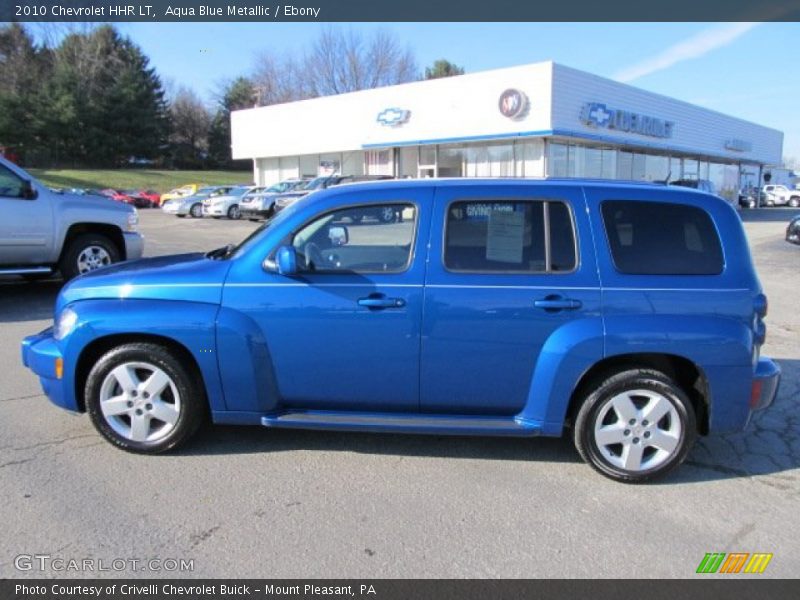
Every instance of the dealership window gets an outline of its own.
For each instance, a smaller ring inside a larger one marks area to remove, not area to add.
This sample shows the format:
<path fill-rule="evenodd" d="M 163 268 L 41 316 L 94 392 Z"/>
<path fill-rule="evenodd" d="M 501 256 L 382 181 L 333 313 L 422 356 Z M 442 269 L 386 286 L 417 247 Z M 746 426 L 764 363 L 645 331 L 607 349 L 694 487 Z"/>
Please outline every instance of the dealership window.
<path fill-rule="evenodd" d="M 632 173 L 633 165 L 633 153 L 621 151 L 618 153 L 617 166 L 617 179 L 628 180 L 633 179 Z"/>
<path fill-rule="evenodd" d="M 389 149 L 379 150 L 368 151 L 364 153 L 364 160 L 367 174 L 372 175 L 393 175 L 394 170 L 393 159 L 393 150 Z"/>
<path fill-rule="evenodd" d="M 549 175 L 553 177 L 569 177 L 568 166 L 568 147 L 566 144 L 550 142 L 549 145 Z"/>
<path fill-rule="evenodd" d="M 575 241 L 571 216 L 568 208 L 563 202 L 543 201 L 520 201 L 499 200 L 495 201 L 455 201 L 448 209 L 445 236 L 444 263 L 446 268 L 453 271 L 474 272 L 534 273 L 568 271 L 575 268 Z M 550 238 L 550 246 L 545 246 Z"/>
<path fill-rule="evenodd" d="M 645 179 L 648 181 L 664 181 L 667 179 L 669 171 L 669 158 L 665 156 L 653 155 L 647 155 L 645 159 Z"/>
<path fill-rule="evenodd" d="M 515 174 L 520 177 L 542 177 L 545 175 L 544 170 L 544 141 L 541 139 L 533 139 L 515 143 Z"/>
<path fill-rule="evenodd" d="M 640 275 L 712 275 L 721 273 L 723 269 L 723 256 L 719 238 L 709 214 L 697 207 L 671 203 L 609 200 L 602 202 L 601 209 L 607 237 L 616 269 L 622 273 Z"/>

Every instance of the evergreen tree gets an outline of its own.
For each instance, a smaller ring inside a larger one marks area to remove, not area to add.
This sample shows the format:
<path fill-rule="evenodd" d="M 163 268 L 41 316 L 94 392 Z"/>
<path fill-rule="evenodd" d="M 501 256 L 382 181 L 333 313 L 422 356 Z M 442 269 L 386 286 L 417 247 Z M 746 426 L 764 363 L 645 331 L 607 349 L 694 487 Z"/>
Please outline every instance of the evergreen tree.
<path fill-rule="evenodd" d="M 425 79 L 432 79 L 463 75 L 465 71 L 464 68 L 454 64 L 445 59 L 440 59 L 435 61 L 431 67 L 426 67 L 425 72 Z"/>
<path fill-rule="evenodd" d="M 209 136 L 209 159 L 219 167 L 249 168 L 251 161 L 233 161 L 231 157 L 231 132 L 230 123 L 232 111 L 253 107 L 255 102 L 255 89 L 250 79 L 243 77 L 239 77 L 224 88 L 219 102 L 219 106 L 212 120 Z"/>

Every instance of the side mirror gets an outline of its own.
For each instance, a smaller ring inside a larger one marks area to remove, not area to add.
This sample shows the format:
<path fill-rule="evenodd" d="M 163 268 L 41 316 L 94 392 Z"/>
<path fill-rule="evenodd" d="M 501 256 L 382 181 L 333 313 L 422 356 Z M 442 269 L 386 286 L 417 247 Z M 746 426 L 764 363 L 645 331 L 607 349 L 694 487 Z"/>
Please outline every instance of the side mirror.
<path fill-rule="evenodd" d="M 29 180 L 22 180 L 21 195 L 22 198 L 28 200 L 32 200 L 37 198 L 38 194 L 34 188 Z"/>
<path fill-rule="evenodd" d="M 347 228 L 343 226 L 333 226 L 328 231 L 328 236 L 330 240 L 332 246 L 341 246 L 346 245 L 349 241 L 349 233 Z"/>
<path fill-rule="evenodd" d="M 276 256 L 277 268 L 279 274 L 286 276 L 294 276 L 297 272 L 297 256 L 296 249 L 291 246 L 283 246 L 278 249 Z"/>

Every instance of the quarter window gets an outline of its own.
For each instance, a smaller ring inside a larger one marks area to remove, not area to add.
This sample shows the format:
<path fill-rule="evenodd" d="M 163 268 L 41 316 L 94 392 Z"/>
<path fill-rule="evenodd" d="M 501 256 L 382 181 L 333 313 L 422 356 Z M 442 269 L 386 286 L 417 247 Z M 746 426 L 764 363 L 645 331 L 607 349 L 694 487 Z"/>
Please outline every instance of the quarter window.
<path fill-rule="evenodd" d="M 568 206 L 562 202 L 546 201 L 457 201 L 448 208 L 445 238 L 444 261 L 446 269 L 464 272 L 490 272 L 533 273 L 570 271 L 576 268 L 575 238 L 571 215 Z"/>
<path fill-rule="evenodd" d="M 398 204 L 364 205 L 328 213 L 310 222 L 294 235 L 292 244 L 298 252 L 298 271 L 308 273 L 395 273 L 405 271 L 410 264 L 417 223 L 417 210 L 413 205 L 405 203 Z"/>
<path fill-rule="evenodd" d="M 697 207 L 671 203 L 614 200 L 602 202 L 601 209 L 606 233 L 616 270 L 626 274 L 657 275 L 714 275 L 722 272 L 724 263 L 720 240 L 711 218 L 707 212 Z"/>

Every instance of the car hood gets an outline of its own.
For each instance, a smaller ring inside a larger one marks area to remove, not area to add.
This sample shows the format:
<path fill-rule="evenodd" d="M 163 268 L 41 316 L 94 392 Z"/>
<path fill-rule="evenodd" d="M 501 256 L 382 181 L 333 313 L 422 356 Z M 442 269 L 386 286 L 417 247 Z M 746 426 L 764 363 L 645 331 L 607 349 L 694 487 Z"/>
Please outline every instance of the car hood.
<path fill-rule="evenodd" d="M 139 299 L 172 300 L 218 304 L 221 300 L 222 287 L 231 263 L 227 260 L 216 260 L 208 258 L 202 252 L 178 255 L 156 257 L 120 263 L 85 274 L 73 280 L 63 288 L 57 300 L 56 311 L 73 302 L 92 299 Z"/>

